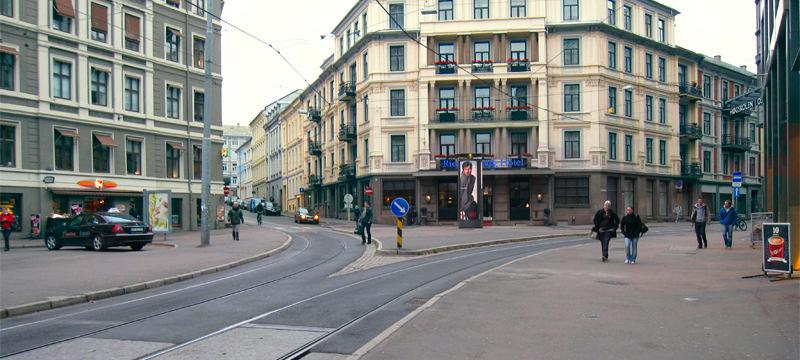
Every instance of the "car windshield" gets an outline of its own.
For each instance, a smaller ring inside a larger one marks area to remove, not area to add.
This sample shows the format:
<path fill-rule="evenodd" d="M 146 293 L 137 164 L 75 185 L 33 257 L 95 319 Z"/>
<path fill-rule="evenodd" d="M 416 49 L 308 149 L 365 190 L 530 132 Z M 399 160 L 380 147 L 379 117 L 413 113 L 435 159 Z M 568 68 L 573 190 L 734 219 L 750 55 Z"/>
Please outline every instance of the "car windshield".
<path fill-rule="evenodd" d="M 122 214 L 102 214 L 104 215 L 100 215 L 106 222 L 113 223 L 134 223 L 139 221 L 135 218 L 128 215 Z"/>
<path fill-rule="evenodd" d="M 308 215 L 309 213 L 307 209 L 303 208 L 302 208 L 297 211 L 301 214 Z"/>

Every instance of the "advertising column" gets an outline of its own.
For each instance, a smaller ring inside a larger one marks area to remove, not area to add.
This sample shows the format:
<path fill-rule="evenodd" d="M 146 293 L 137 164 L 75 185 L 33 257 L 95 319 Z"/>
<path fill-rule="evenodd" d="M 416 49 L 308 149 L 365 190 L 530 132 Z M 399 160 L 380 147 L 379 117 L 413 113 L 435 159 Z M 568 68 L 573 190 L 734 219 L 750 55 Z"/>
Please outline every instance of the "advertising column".
<path fill-rule="evenodd" d="M 458 212 L 459 228 L 482 228 L 482 184 L 481 161 L 466 160 L 459 163 L 459 167 Z"/>
<path fill-rule="evenodd" d="M 163 233 L 165 234 L 171 232 L 171 190 L 144 190 L 144 204 L 145 222 L 152 227 L 153 233 Z"/>

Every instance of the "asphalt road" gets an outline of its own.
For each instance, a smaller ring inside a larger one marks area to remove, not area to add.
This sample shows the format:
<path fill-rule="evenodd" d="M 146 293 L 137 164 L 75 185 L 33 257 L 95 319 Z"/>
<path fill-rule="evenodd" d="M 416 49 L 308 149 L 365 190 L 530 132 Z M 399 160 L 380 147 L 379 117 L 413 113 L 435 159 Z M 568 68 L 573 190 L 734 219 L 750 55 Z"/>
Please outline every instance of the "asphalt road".
<path fill-rule="evenodd" d="M 151 290 L 80 305 L 6 319 L 0 323 L 0 356 L 15 359 L 102 359 L 163 358 L 167 359 L 222 358 L 280 358 L 286 355 L 309 352 L 351 354 L 382 331 L 435 295 L 452 287 L 464 279 L 520 257 L 555 248 L 584 243 L 587 239 L 563 239 L 475 249 L 412 259 L 362 271 L 331 277 L 335 273 L 360 257 L 365 250 L 360 241 L 352 237 L 312 225 L 295 225 L 287 218 L 265 218 L 265 225 L 290 234 L 295 239 L 290 248 L 278 255 L 234 269 Z"/>

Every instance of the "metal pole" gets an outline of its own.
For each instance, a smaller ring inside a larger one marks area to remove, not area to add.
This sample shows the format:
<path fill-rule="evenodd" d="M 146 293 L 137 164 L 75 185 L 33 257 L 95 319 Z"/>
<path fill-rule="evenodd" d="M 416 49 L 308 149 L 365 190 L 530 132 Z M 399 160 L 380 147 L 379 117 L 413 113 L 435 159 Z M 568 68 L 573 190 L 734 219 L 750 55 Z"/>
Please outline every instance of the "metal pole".
<path fill-rule="evenodd" d="M 211 180 L 210 176 L 211 144 L 211 131 L 210 127 L 211 123 L 212 75 L 213 26 L 211 12 L 213 8 L 213 0 L 208 0 L 206 4 L 206 36 L 204 54 L 205 79 L 204 88 L 203 132 L 202 149 L 202 160 L 201 175 L 202 179 L 201 208 L 201 246 L 206 246 L 210 245 L 209 223 L 209 211 L 210 185 Z"/>

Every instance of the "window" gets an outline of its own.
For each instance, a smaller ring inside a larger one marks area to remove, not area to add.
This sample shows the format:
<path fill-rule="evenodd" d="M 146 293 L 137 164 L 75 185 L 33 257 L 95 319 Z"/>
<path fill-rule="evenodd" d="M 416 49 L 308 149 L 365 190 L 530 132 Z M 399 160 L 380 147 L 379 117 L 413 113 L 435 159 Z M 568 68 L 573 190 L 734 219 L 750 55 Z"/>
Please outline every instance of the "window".
<path fill-rule="evenodd" d="M 368 139 L 364 139 L 364 161 L 363 161 L 365 166 L 368 166 L 369 162 L 369 143 Z"/>
<path fill-rule="evenodd" d="M 564 112 L 580 112 L 580 84 L 565 84 L 564 87 Z"/>
<path fill-rule="evenodd" d="M 0 3 L 0 12 L 3 16 L 12 17 L 14 16 L 13 5 L 13 0 L 2 0 Z"/>
<path fill-rule="evenodd" d="M 110 173 L 111 149 L 111 145 L 113 145 L 113 140 L 109 135 L 101 134 L 94 134 L 92 137 L 92 147 L 93 171 L 97 173 Z"/>
<path fill-rule="evenodd" d="M 170 28 L 166 28 L 166 32 L 165 39 L 166 37 L 165 50 L 165 59 L 175 62 L 179 62 L 180 46 L 180 31 Z"/>
<path fill-rule="evenodd" d="M 362 68 L 362 77 L 364 81 L 368 80 L 369 70 L 368 62 L 369 56 L 368 58 L 368 53 L 365 52 L 363 55 Z"/>
<path fill-rule="evenodd" d="M 127 139 L 126 144 L 126 155 L 127 175 L 142 175 L 142 141 L 135 139 Z"/>
<path fill-rule="evenodd" d="M 455 88 L 439 88 L 438 94 L 439 94 L 438 108 L 443 110 L 454 109 L 455 107 Z"/>
<path fill-rule="evenodd" d="M 475 152 L 479 154 L 492 154 L 491 139 L 491 133 L 475 133 Z"/>
<path fill-rule="evenodd" d="M 453 20 L 453 0 L 438 0 L 438 20 L 443 21 L 449 20 Z"/>
<path fill-rule="evenodd" d="M 140 88 L 140 80 L 141 79 L 129 76 L 125 76 L 124 83 L 124 110 L 134 112 L 139 112 Z"/>
<path fill-rule="evenodd" d="M 666 81 L 666 59 L 659 56 L 658 61 L 659 77 L 659 81 L 664 82 Z"/>
<path fill-rule="evenodd" d="M 661 43 L 666 42 L 666 36 L 665 21 L 662 19 L 658 19 L 657 23 L 658 29 L 658 39 Z"/>
<path fill-rule="evenodd" d="M 565 159 L 577 159 L 581 158 L 580 143 L 580 131 L 564 131 L 564 155 Z"/>
<path fill-rule="evenodd" d="M 405 116 L 405 90 L 401 89 L 390 90 L 390 116 Z"/>
<path fill-rule="evenodd" d="M 726 175 L 730 174 L 730 169 L 729 156 L 727 153 L 723 153 L 722 156 L 722 173 Z"/>
<path fill-rule="evenodd" d="M 510 7 L 511 5 L 510 11 L 511 17 L 514 18 L 526 17 L 526 0 L 510 0 Z"/>
<path fill-rule="evenodd" d="M 474 88 L 474 96 L 473 107 L 476 109 L 483 109 L 487 108 L 492 107 L 491 98 L 491 89 L 487 86 L 478 86 Z"/>
<path fill-rule="evenodd" d="M 751 123 L 750 125 L 749 123 L 749 134 L 750 142 L 754 144 L 758 143 L 757 142 L 757 134 L 756 125 Z"/>
<path fill-rule="evenodd" d="M 473 61 L 484 61 L 491 60 L 490 53 L 490 44 L 487 40 L 473 43 Z"/>
<path fill-rule="evenodd" d="M 569 178 L 557 177 L 554 182 L 555 186 L 555 200 L 556 206 L 589 206 L 589 177 Z"/>
<path fill-rule="evenodd" d="M 166 145 L 166 178 L 180 178 L 180 152 L 184 145 L 177 143 L 169 143 L 169 141 Z"/>
<path fill-rule="evenodd" d="M 53 133 L 53 149 L 55 153 L 55 166 L 56 170 L 66 170 L 70 171 L 74 170 L 74 165 L 75 157 L 73 153 L 75 146 L 75 140 L 78 136 L 78 134 L 75 130 L 61 129 L 56 128 Z"/>
<path fill-rule="evenodd" d="M 56 98 L 67 99 L 67 100 L 71 99 L 71 68 L 72 64 L 70 63 L 58 60 L 53 60 L 53 96 Z"/>
<path fill-rule="evenodd" d="M 204 121 L 204 92 L 195 91 L 193 95 L 193 108 L 194 112 L 193 116 L 195 121 L 200 122 Z"/>
<path fill-rule="evenodd" d="M 616 23 L 616 0 L 607 0 L 607 11 L 608 13 L 607 18 L 608 24 L 613 25 L 617 24 Z"/>
<path fill-rule="evenodd" d="M 340 54 L 343 54 L 345 50 L 344 49 L 344 39 L 345 38 L 341 37 L 339 39 L 339 46 Z"/>
<path fill-rule="evenodd" d="M 180 8 L 180 0 L 166 0 L 166 2 L 167 4 L 176 8 Z"/>
<path fill-rule="evenodd" d="M 511 85 L 510 88 L 510 92 L 511 98 L 510 96 L 511 103 L 509 104 L 513 107 L 523 108 L 527 106 L 527 85 Z"/>
<path fill-rule="evenodd" d="M 514 40 L 510 42 L 510 51 L 511 59 L 516 60 L 522 60 L 528 58 L 527 51 L 527 42 L 523 40 Z"/>
<path fill-rule="evenodd" d="M 645 100 L 645 107 L 646 107 L 645 111 L 646 117 L 646 121 L 653 121 L 653 97 L 649 95 L 646 95 Z"/>
<path fill-rule="evenodd" d="M 633 94 L 632 90 L 624 90 L 624 115 L 627 117 L 633 117 L 632 110 L 632 100 Z"/>
<path fill-rule="evenodd" d="M 627 135 L 626 133 L 625 138 L 625 145 L 624 143 L 625 149 L 625 161 L 630 162 L 634 161 L 633 160 L 633 136 L 631 135 Z"/>
<path fill-rule="evenodd" d="M 614 42 L 608 42 L 608 67 L 612 69 L 617 69 L 617 44 Z"/>
<path fill-rule="evenodd" d="M 405 135 L 390 135 L 391 152 L 391 162 L 405 162 L 406 160 L 405 139 Z"/>
<path fill-rule="evenodd" d="M 659 98 L 659 122 L 662 124 L 666 124 L 666 99 L 662 98 Z"/>
<path fill-rule="evenodd" d="M 389 4 L 389 11 L 390 15 L 389 28 L 392 29 L 401 29 L 404 25 L 404 4 Z"/>
<path fill-rule="evenodd" d="M 740 93 L 740 86 L 738 85 L 734 85 L 734 97 L 738 97 Z"/>
<path fill-rule="evenodd" d="M 346 33 L 347 49 L 349 50 L 351 47 L 351 31 L 349 28 Z"/>
<path fill-rule="evenodd" d="M 659 140 L 659 161 L 660 165 L 666 165 L 667 163 L 667 141 L 665 140 Z"/>
<path fill-rule="evenodd" d="M 90 99 L 91 104 L 101 106 L 107 106 L 108 102 L 108 85 L 109 73 L 93 67 L 91 67 L 91 74 Z"/>
<path fill-rule="evenodd" d="M 192 167 L 193 173 L 193 178 L 196 180 L 202 179 L 202 147 L 197 145 L 192 146 L 193 157 L 192 161 L 193 161 Z M 232 164 L 232 172 L 237 172 L 236 164 Z"/>
<path fill-rule="evenodd" d="M 617 112 L 617 88 L 615 87 L 609 87 L 608 92 L 608 105 L 607 112 L 611 114 L 616 114 Z"/>
<path fill-rule="evenodd" d="M 439 154 L 447 156 L 453 155 L 456 153 L 455 146 L 455 134 L 439 134 Z"/>
<path fill-rule="evenodd" d="M 394 180 L 396 181 L 383 180 L 383 192 L 382 196 L 384 208 L 388 209 L 392 201 L 396 198 L 401 197 L 407 200 L 411 204 L 415 204 L 415 190 L 416 186 L 414 180 Z"/>
<path fill-rule="evenodd" d="M 54 29 L 68 33 L 71 33 L 71 26 L 72 20 L 75 16 L 75 11 L 73 7 L 73 0 L 53 0 L 52 17 L 52 25 Z"/>
<path fill-rule="evenodd" d="M 579 20 L 579 0 L 562 0 L 563 4 L 563 20 Z"/>
<path fill-rule="evenodd" d="M 756 160 L 754 157 L 750 157 L 749 160 L 749 175 L 752 176 L 758 176 L 757 170 L 756 167 Z"/>
<path fill-rule="evenodd" d="M 0 167 L 16 167 L 16 127 L 11 125 L 0 125 Z"/>
<path fill-rule="evenodd" d="M 395 46 L 389 46 L 390 66 L 390 71 L 404 71 L 404 53 L 405 47 L 401 45 Z"/>
<path fill-rule="evenodd" d="M 711 118 L 711 114 L 709 113 L 703 113 L 703 134 L 706 135 L 713 135 L 712 133 Z"/>
<path fill-rule="evenodd" d="M 166 116 L 170 118 L 178 119 L 180 116 L 180 88 L 170 85 L 166 85 Z"/>
<path fill-rule="evenodd" d="M 489 19 L 489 0 L 474 0 L 474 19 Z"/>
<path fill-rule="evenodd" d="M 206 6 L 205 4 L 205 0 L 191 0 L 194 4 L 194 10 L 197 15 L 201 16 L 205 16 L 205 14 L 204 10 Z"/>
<path fill-rule="evenodd" d="M 0 88 L 13 91 L 15 88 L 15 68 L 16 58 L 15 54 L 7 52 L 0 52 Z"/>
<path fill-rule="evenodd" d="M 688 105 L 682 104 L 680 105 L 679 106 L 679 125 L 682 126 L 686 126 L 688 122 Z"/>
<path fill-rule="evenodd" d="M 124 20 L 125 32 L 124 45 L 126 49 L 137 52 L 139 51 L 140 37 L 140 18 L 130 14 L 125 14 L 125 22 Z"/>
<path fill-rule="evenodd" d="M 520 155 L 528 153 L 527 143 L 528 144 L 527 132 L 511 132 L 511 154 L 516 155 Z"/>
<path fill-rule="evenodd" d="M 609 145 L 609 159 L 612 160 L 616 160 L 617 158 L 617 134 L 612 132 L 609 132 L 609 139 L 608 137 Z"/>
<path fill-rule="evenodd" d="M 625 30 L 631 31 L 632 29 L 632 10 L 631 6 L 627 5 L 624 5 L 623 8 L 624 26 Z"/>
<path fill-rule="evenodd" d="M 645 74 L 646 78 L 651 79 L 653 78 L 653 58 L 652 54 L 645 54 Z"/>
<path fill-rule="evenodd" d="M 654 160 L 653 157 L 653 139 L 651 138 L 646 138 L 646 161 L 648 164 L 652 164 Z"/>
<path fill-rule="evenodd" d="M 106 42 L 107 38 L 108 24 L 108 7 L 97 3 L 91 3 L 91 39 L 102 42 Z"/>
<path fill-rule="evenodd" d="M 632 73 L 633 64 L 632 61 L 632 48 L 626 46 L 625 48 L 624 46 L 624 71 L 627 73 Z"/>
<path fill-rule="evenodd" d="M 711 152 L 709 151 L 703 151 L 703 172 L 708 173 L 712 172 L 711 163 Z"/>
<path fill-rule="evenodd" d="M 652 38 L 653 35 L 652 30 L 652 15 L 650 14 L 645 14 L 645 33 L 648 38 Z"/>
<path fill-rule="evenodd" d="M 580 65 L 580 43 L 579 39 L 563 39 L 563 57 L 564 65 Z"/>
<path fill-rule="evenodd" d="M 450 62 L 454 61 L 454 52 L 455 46 L 451 43 L 441 43 L 438 47 L 438 51 L 440 59 L 440 61 L 450 61 Z"/>
<path fill-rule="evenodd" d="M 193 54 L 194 60 L 193 62 L 195 67 L 200 69 L 204 69 L 205 61 L 204 57 L 205 55 L 204 51 L 205 49 L 205 41 L 203 38 L 195 37 L 193 39 Z"/>

